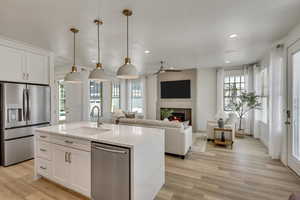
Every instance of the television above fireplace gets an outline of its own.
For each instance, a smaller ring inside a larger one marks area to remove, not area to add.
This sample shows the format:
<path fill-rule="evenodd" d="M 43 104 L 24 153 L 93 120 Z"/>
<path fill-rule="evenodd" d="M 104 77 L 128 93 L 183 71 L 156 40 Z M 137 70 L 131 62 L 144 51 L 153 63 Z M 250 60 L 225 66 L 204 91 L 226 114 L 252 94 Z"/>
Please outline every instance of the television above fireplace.
<path fill-rule="evenodd" d="M 189 80 L 182 80 L 178 81 L 165 81 L 161 82 L 161 99 L 187 99 L 191 98 L 191 81 Z"/>

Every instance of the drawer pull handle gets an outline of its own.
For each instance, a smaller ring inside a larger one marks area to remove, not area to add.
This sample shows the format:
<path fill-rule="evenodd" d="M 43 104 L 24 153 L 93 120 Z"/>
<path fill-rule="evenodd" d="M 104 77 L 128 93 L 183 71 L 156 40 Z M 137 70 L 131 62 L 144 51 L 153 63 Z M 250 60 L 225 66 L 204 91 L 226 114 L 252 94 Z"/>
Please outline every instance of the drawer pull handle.
<path fill-rule="evenodd" d="M 73 142 L 71 141 L 66 140 L 65 143 L 69 144 L 73 144 Z"/>
<path fill-rule="evenodd" d="M 71 158 L 71 153 L 69 151 L 68 156 L 68 160 L 70 164 L 72 163 Z"/>
<path fill-rule="evenodd" d="M 47 138 L 47 136 L 39 136 L 42 138 Z"/>
<path fill-rule="evenodd" d="M 46 170 L 48 168 L 41 166 L 40 165 L 40 169 Z"/>
<path fill-rule="evenodd" d="M 44 152 L 48 151 L 46 149 L 42 149 L 41 147 L 40 151 Z"/>

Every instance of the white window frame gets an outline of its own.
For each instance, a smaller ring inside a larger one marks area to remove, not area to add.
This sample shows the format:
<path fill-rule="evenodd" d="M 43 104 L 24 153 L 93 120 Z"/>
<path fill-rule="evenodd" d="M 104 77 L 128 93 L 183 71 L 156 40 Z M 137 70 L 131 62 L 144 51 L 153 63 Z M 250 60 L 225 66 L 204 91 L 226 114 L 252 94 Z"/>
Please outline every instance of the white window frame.
<path fill-rule="evenodd" d="M 58 87 L 58 91 L 57 89 L 58 93 L 58 120 L 59 122 L 63 122 L 66 121 L 66 93 L 65 89 L 64 82 L 63 80 L 59 80 L 57 81 Z M 61 101 L 64 101 L 64 106 L 62 107 L 64 107 L 63 111 L 61 111 L 61 107 L 62 105 Z M 63 96 L 65 97 L 62 97 L 61 90 L 63 90 Z"/>
<path fill-rule="evenodd" d="M 245 77 L 246 76 L 238 74 L 240 75 L 226 75 L 224 78 L 223 82 L 224 84 L 223 89 L 224 97 L 223 95 L 224 111 L 227 112 L 232 111 L 232 109 L 228 108 L 227 109 L 226 99 L 228 99 L 232 98 L 232 88 L 235 84 L 237 90 L 237 94 L 238 96 L 243 92 L 245 91 Z M 228 78 L 228 82 L 227 80 Z"/>
<path fill-rule="evenodd" d="M 93 107 L 97 104 L 99 104 L 100 112 L 100 116 L 103 117 L 103 84 L 102 82 L 98 82 L 93 80 L 90 80 L 89 83 L 89 100 L 90 114 L 91 112 Z M 94 88 L 95 86 L 97 90 L 98 88 L 99 90 L 99 92 L 92 91 L 96 89 Z M 95 116 L 89 116 L 95 118 L 97 113 L 95 113 Z M 93 100 L 92 97 L 95 97 Z M 100 99 L 95 99 L 98 98 Z M 95 85 L 92 85 L 93 84 Z"/>
<path fill-rule="evenodd" d="M 112 90 L 111 88 L 112 92 L 111 90 L 111 112 L 113 112 L 117 109 L 121 109 L 121 86 L 120 82 L 113 82 L 111 86 Z M 119 105 L 116 107 L 115 108 L 113 104 L 114 100 L 114 99 L 118 99 Z"/>
<path fill-rule="evenodd" d="M 134 80 L 130 80 L 129 83 L 129 93 L 130 101 L 129 108 L 130 112 L 135 112 L 141 114 L 143 114 L 145 109 L 144 106 L 144 102 L 143 104 L 144 98 L 144 94 L 142 80 L 140 79 L 136 79 Z M 141 99 L 142 104 L 141 111 L 138 111 L 134 109 L 133 103 L 135 99 Z M 136 82 L 139 82 L 141 88 L 137 89 L 132 88 L 134 87 Z"/>

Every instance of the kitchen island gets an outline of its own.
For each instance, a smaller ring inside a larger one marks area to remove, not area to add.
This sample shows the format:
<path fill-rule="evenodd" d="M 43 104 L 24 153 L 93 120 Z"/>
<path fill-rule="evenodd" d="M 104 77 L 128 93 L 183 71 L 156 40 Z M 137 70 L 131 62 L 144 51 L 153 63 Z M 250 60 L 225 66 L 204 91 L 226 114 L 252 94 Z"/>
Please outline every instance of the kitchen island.
<path fill-rule="evenodd" d="M 126 200 L 153 200 L 163 185 L 165 180 L 164 145 L 164 129 L 138 127 L 122 125 L 104 124 L 99 127 L 95 123 L 89 122 L 78 122 L 58 125 L 35 129 L 35 174 L 36 178 L 43 177 L 95 200 L 100 200 L 104 199 L 115 200 L 119 199 Z"/>

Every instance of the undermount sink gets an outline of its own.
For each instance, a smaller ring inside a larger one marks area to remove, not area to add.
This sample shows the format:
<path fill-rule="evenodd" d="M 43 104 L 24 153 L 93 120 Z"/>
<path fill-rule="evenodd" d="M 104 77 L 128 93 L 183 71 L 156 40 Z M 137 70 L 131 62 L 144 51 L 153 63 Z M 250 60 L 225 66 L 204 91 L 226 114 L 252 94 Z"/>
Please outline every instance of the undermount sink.
<path fill-rule="evenodd" d="M 93 135 L 102 134 L 108 131 L 110 131 L 110 129 L 102 127 L 82 127 L 68 131 L 71 132 L 74 134 L 80 134 Z"/>
<path fill-rule="evenodd" d="M 99 131 L 97 132 L 106 131 L 110 131 L 111 129 L 103 127 L 99 126 L 101 127 L 82 127 L 83 129 L 90 130 Z"/>

